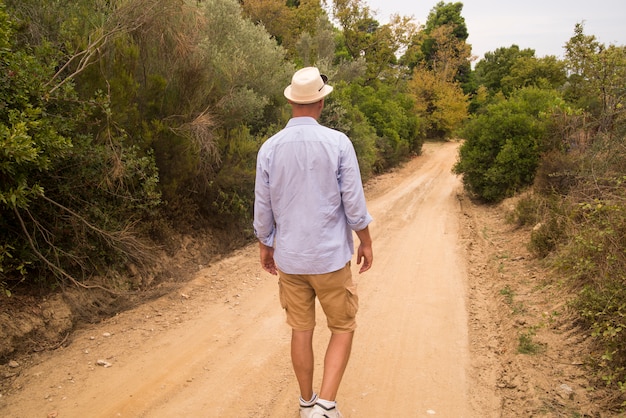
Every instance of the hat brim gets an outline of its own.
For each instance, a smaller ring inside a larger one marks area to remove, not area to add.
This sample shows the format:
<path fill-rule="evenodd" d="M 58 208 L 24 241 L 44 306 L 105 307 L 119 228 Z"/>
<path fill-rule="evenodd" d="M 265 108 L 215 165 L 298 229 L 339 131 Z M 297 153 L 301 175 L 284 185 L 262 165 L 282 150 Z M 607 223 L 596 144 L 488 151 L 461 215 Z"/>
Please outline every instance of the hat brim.
<path fill-rule="evenodd" d="M 333 87 L 325 84 L 321 90 L 312 96 L 294 96 L 292 90 L 291 85 L 286 87 L 284 91 L 284 96 L 291 102 L 298 104 L 308 104 L 315 103 L 321 100 L 328 95 L 333 91 Z"/>

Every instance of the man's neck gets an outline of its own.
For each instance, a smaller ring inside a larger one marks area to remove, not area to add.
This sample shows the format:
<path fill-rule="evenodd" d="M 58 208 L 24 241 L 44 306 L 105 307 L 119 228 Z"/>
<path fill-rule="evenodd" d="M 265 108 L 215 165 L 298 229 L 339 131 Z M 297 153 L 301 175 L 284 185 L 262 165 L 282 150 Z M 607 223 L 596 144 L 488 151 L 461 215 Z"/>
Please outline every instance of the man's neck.
<path fill-rule="evenodd" d="M 299 104 L 292 104 L 292 117 L 311 117 L 318 120 L 321 114 L 323 107 L 324 102 L 325 101 L 321 100 L 315 103 L 303 105 Z"/>

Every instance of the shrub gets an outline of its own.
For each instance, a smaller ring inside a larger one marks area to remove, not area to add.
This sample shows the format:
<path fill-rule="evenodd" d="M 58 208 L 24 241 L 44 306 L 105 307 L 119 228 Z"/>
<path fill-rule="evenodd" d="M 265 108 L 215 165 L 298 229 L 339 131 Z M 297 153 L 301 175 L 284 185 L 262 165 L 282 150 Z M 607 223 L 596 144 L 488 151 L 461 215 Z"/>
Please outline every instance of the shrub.
<path fill-rule="evenodd" d="M 549 116 L 552 109 L 563 104 L 555 91 L 527 88 L 518 91 L 509 98 L 487 106 L 485 112 L 474 116 L 465 127 L 463 134 L 465 141 L 460 149 L 460 158 L 453 170 L 458 174 L 462 174 L 465 188 L 471 193 L 488 202 L 498 202 L 531 185 L 534 179 L 540 158 L 541 143 L 550 120 Z"/>
<path fill-rule="evenodd" d="M 598 350 L 590 355 L 599 374 L 610 388 L 621 394 L 623 401 L 626 381 L 626 253 L 626 152 L 623 143 L 623 136 L 596 135 L 585 154 L 585 158 L 581 158 L 576 182 L 565 198 L 561 197 L 567 216 L 560 218 L 566 220 L 565 232 L 567 236 L 560 245 L 554 261 L 562 272 L 568 276 L 573 287 L 581 289 L 573 303 L 583 321 L 583 325 L 590 330 Z"/>
<path fill-rule="evenodd" d="M 547 220 L 536 225 L 532 230 L 528 247 L 531 252 L 540 257 L 546 257 L 557 248 L 558 243 L 562 241 L 565 233 L 563 223 L 558 220 L 555 215 L 551 215 Z"/>
<path fill-rule="evenodd" d="M 576 183 L 579 169 L 579 163 L 577 154 L 562 152 L 555 149 L 544 154 L 538 167 L 534 184 L 534 188 L 538 193 L 549 194 L 566 195 Z"/>
<path fill-rule="evenodd" d="M 586 285 L 573 305 L 579 312 L 586 326 L 592 331 L 592 335 L 599 354 L 593 357 L 595 366 L 600 372 L 602 378 L 608 386 L 621 390 L 622 396 L 626 395 L 626 277 L 604 278 L 602 285 Z M 621 405 L 626 407 L 626 401 Z"/>
<path fill-rule="evenodd" d="M 519 199 L 513 211 L 511 221 L 515 223 L 519 226 L 529 226 L 527 225 L 536 226 L 542 218 L 541 216 L 540 199 L 532 195 L 527 195 Z"/>
<path fill-rule="evenodd" d="M 82 277 L 104 272 L 111 267 L 132 260 L 139 263 L 149 257 L 149 251 L 133 231 L 134 223 L 146 216 L 161 202 L 157 189 L 158 179 L 152 156 L 128 144 L 125 132 L 110 123 L 112 114 L 108 98 L 93 92 L 88 98 L 80 98 L 71 79 L 59 80 L 57 54 L 45 40 L 41 45 L 29 47 L 16 43 L 9 17 L 0 8 L 0 102 L 5 104 L 0 109 L 0 271 L 4 284 L 0 287 L 6 291 L 13 282 L 55 286 L 57 282 L 79 282 Z"/>

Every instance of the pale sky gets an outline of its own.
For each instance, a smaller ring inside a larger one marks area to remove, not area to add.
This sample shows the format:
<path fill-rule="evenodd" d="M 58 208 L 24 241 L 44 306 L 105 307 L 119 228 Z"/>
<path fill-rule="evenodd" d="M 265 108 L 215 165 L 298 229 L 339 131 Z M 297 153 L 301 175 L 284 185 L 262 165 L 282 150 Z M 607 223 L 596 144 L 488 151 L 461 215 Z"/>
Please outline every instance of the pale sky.
<path fill-rule="evenodd" d="M 463 3 L 462 15 L 465 19 L 469 34 L 468 43 L 472 45 L 472 54 L 481 59 L 484 53 L 515 44 L 522 49 L 529 48 L 534 49 L 536 58 L 554 54 L 561 59 L 564 55 L 563 45 L 573 36 L 575 23 L 584 22 L 584 34 L 595 35 L 598 41 L 605 44 L 626 45 L 626 1 L 621 0 L 450 0 L 444 3 Z M 380 23 L 387 23 L 389 15 L 413 16 L 417 24 L 425 24 L 429 13 L 440 0 L 363 0 L 372 10 Z"/>

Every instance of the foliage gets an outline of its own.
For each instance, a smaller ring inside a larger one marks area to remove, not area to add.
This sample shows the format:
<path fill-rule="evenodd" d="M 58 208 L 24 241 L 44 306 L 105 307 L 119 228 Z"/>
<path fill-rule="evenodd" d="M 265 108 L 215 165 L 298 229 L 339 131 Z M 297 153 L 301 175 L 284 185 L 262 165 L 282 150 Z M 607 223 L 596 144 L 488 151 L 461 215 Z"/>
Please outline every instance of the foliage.
<path fill-rule="evenodd" d="M 501 92 L 508 96 L 513 91 L 503 88 L 503 80 L 511 76 L 513 68 L 518 60 L 534 58 L 535 51 L 531 49 L 520 50 L 519 46 L 512 44 L 509 48 L 501 47 L 492 52 L 488 52 L 484 54 L 484 58 L 476 63 L 475 72 L 476 82 L 486 88 L 490 95 L 494 95 Z"/>
<path fill-rule="evenodd" d="M 222 226 L 237 224 L 245 228 L 252 224 L 251 216 L 254 198 L 255 158 L 261 141 L 254 137 L 247 128 L 242 127 L 219 135 L 219 151 L 222 158 L 221 165 L 205 194 L 207 198 L 199 204 L 204 213 L 217 213 L 216 223 Z"/>
<path fill-rule="evenodd" d="M 454 26 L 454 37 L 461 40 L 466 40 L 469 35 L 465 21 L 461 13 L 464 5 L 461 2 L 447 3 L 440 1 L 433 7 L 429 13 L 425 27 L 426 33 L 431 33 L 435 28 L 451 24 Z"/>
<path fill-rule="evenodd" d="M 546 257 L 558 248 L 559 244 L 563 242 L 566 236 L 565 227 L 565 223 L 562 218 L 556 211 L 546 215 L 546 218 L 535 226 L 532 231 L 530 236 L 529 249 L 532 253 L 542 258 Z"/>
<path fill-rule="evenodd" d="M 459 84 L 441 77 L 434 71 L 422 67 L 418 67 L 414 70 L 412 79 L 407 83 L 411 95 L 415 98 L 417 114 L 426 122 L 424 127 L 427 137 L 447 139 L 453 136 L 468 116 L 468 102 Z"/>
<path fill-rule="evenodd" d="M 577 187 L 572 210 L 572 221 L 569 241 L 559 253 L 558 264 L 583 290 L 574 302 L 586 324 L 590 329 L 602 356 L 597 358 L 597 365 L 601 375 L 612 388 L 626 383 L 626 346 L 624 337 L 626 309 L 626 236 L 626 196 L 624 185 L 626 181 L 626 172 L 621 164 L 621 173 L 618 178 L 615 174 L 598 178 L 589 178 Z M 623 165 L 625 152 L 622 143 L 621 156 Z M 598 183 L 590 183 L 596 179 Z"/>
<path fill-rule="evenodd" d="M 545 351 L 545 346 L 539 343 L 536 343 L 533 339 L 536 333 L 536 329 L 531 329 L 525 332 L 521 332 L 518 337 L 518 345 L 517 352 L 521 354 L 534 355 L 538 354 Z"/>
<path fill-rule="evenodd" d="M 409 95 L 403 94 L 386 85 L 381 85 L 376 89 L 370 86 L 360 86 L 356 84 L 346 85 L 344 94 L 348 96 L 351 103 L 366 117 L 368 122 L 374 129 L 378 138 L 376 149 L 377 158 L 375 164 L 375 170 L 379 172 L 395 165 L 402 161 L 412 153 L 420 154 L 423 141 L 423 134 L 421 130 L 423 122 L 415 113 L 415 103 Z"/>
<path fill-rule="evenodd" d="M 605 45 L 598 42 L 593 35 L 585 35 L 583 25 L 578 23 L 575 27 L 575 34 L 567 43 L 565 47 L 567 68 L 571 74 L 569 78 L 569 84 L 566 94 L 568 99 L 590 113 L 595 118 L 595 124 L 600 131 L 609 132 L 624 126 L 626 119 L 624 109 L 624 102 L 626 98 L 626 89 L 623 82 L 626 78 L 626 46 Z"/>
<path fill-rule="evenodd" d="M 295 57 L 297 44 L 302 35 L 306 33 L 311 36 L 315 36 L 319 21 L 325 14 L 319 0 L 300 0 L 296 2 L 287 2 L 280 0 L 247 0 L 240 2 L 244 16 L 255 24 L 263 27 L 288 53 L 291 58 Z"/>
<path fill-rule="evenodd" d="M 582 24 L 577 24 L 574 35 L 566 44 L 566 64 L 569 75 L 564 91 L 565 97 L 571 104 L 570 108 L 560 110 L 553 115 L 553 122 L 545 138 L 543 156 L 535 186 L 538 206 L 543 206 L 539 227 L 531 233 L 531 247 L 538 255 L 548 257 L 578 292 L 571 304 L 578 313 L 582 327 L 591 334 L 595 347 L 590 355 L 591 361 L 599 377 L 614 394 L 610 398 L 610 407 L 626 407 L 626 340 L 625 336 L 626 296 L 626 189 L 626 150 L 624 143 L 626 128 L 624 121 L 624 80 L 626 76 L 626 52 L 624 47 L 600 44 L 595 38 L 584 34 Z"/>
<path fill-rule="evenodd" d="M 599 353 L 595 356 L 594 366 L 599 370 L 606 385 L 614 389 L 624 397 L 624 386 L 626 382 L 626 319 L 626 293 L 624 289 L 626 282 L 626 278 L 612 278 L 605 281 L 602 286 L 595 286 L 589 285 L 585 286 L 573 304 L 580 314 L 584 321 L 586 326 L 590 328 L 592 336 L 598 345 Z M 622 402 L 622 408 L 626 402 Z"/>
<path fill-rule="evenodd" d="M 5 283 L 11 281 L 38 280 L 44 285 L 51 276 L 61 283 L 68 281 L 78 284 L 78 277 L 100 271 L 113 263 L 129 260 L 140 263 L 149 257 L 145 245 L 131 233 L 135 221 L 148 214 L 159 202 L 156 171 L 150 156 L 137 155 L 136 149 L 124 147 L 125 135 L 109 123 L 111 114 L 106 96 L 96 95 L 83 101 L 79 98 L 70 79 L 59 80 L 57 53 L 47 41 L 31 49 L 12 42 L 19 38 L 12 36 L 11 22 L 3 10 L 0 14 L 0 36 L 4 44 L 0 50 L 3 80 L 0 90 L 0 100 L 5 104 L 0 111 L 0 205 L 1 273 Z M 99 129 L 93 129 L 96 120 L 103 122 Z M 73 77 L 77 71 L 68 73 Z"/>
<path fill-rule="evenodd" d="M 361 0 L 334 0 L 333 5 L 333 13 L 342 30 L 342 44 L 349 59 L 354 60 L 364 58 L 367 64 L 367 68 L 365 76 L 365 83 L 371 84 L 378 80 L 397 77 L 397 55 L 406 48 L 418 29 L 411 19 L 394 15 L 388 24 L 382 25 L 375 19 L 372 10 Z"/>
<path fill-rule="evenodd" d="M 418 67 L 433 71 L 438 77 L 442 77 L 449 82 L 459 82 L 465 92 L 469 92 L 471 77 L 471 46 L 465 42 L 469 35 L 465 21 L 462 15 L 463 4 L 459 2 L 453 3 L 438 2 L 431 10 L 422 31 L 414 34 L 408 47 L 401 60 L 404 65 L 408 66 L 411 71 Z"/>
<path fill-rule="evenodd" d="M 112 47 L 102 52 L 99 71 L 84 74 L 82 86 L 94 86 L 109 90 L 116 124 L 124 128 L 132 142 L 146 152 L 153 152 L 159 172 L 160 184 L 168 217 L 183 212 L 196 214 L 200 210 L 207 221 L 219 225 L 226 224 L 218 219 L 228 207 L 235 209 L 238 205 L 206 204 L 218 198 L 228 202 L 233 191 L 228 185 L 243 176 L 250 176 L 249 172 L 238 173 L 233 161 L 221 152 L 230 152 L 230 145 L 240 145 L 244 142 L 230 143 L 230 132 L 261 132 L 267 123 L 279 117 L 278 104 L 293 67 L 285 63 L 285 51 L 272 40 L 264 29 L 241 17 L 240 5 L 234 0 L 209 0 L 194 4 L 174 0 L 160 3 L 155 15 L 139 15 L 142 25 L 119 36 Z M 231 180 L 222 179 L 228 173 L 235 177 Z M 192 221 L 190 216 L 176 223 Z M 148 0 L 137 0 L 137 6 Z M 247 195 L 242 190 L 237 195 Z"/>
<path fill-rule="evenodd" d="M 507 97 L 512 92 L 518 89 L 526 87 L 534 87 L 542 89 L 552 89 L 559 90 L 566 82 L 565 63 L 554 56 L 548 56 L 540 58 L 521 56 L 513 64 L 509 74 L 503 77 L 501 81 L 502 91 Z"/>
<path fill-rule="evenodd" d="M 326 16 L 318 18 L 316 26 L 313 33 L 303 32 L 298 39 L 295 46 L 296 52 L 295 61 L 303 67 L 310 66 L 318 66 L 326 73 L 329 66 L 335 61 L 336 41 L 336 30 Z"/>
<path fill-rule="evenodd" d="M 542 140 L 549 125 L 551 111 L 564 104 L 554 91 L 526 88 L 518 91 L 508 99 L 488 105 L 483 113 L 474 116 L 463 130 L 466 140 L 460 149 L 460 158 L 454 168 L 455 173 L 463 174 L 463 182 L 466 189 L 487 202 L 498 202 L 531 185 L 538 167 Z"/>

